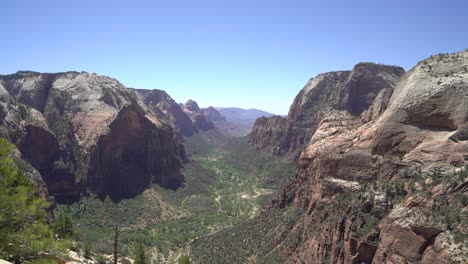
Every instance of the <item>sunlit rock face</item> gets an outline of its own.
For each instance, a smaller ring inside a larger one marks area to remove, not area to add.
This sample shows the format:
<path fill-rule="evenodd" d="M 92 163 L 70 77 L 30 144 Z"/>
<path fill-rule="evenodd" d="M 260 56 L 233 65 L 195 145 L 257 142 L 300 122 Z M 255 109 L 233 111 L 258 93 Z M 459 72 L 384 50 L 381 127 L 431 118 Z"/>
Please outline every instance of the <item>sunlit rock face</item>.
<path fill-rule="evenodd" d="M 290 257 L 294 261 L 309 263 L 322 263 L 327 260 L 333 263 L 426 263 L 436 258 L 439 263 L 454 263 L 468 259 L 462 241 L 455 239 L 456 234 L 466 229 L 466 219 L 454 220 L 450 227 L 440 222 L 434 215 L 445 214 L 457 218 L 460 212 L 466 212 L 467 206 L 457 200 L 463 194 L 467 178 L 455 180 L 449 175 L 465 164 L 468 156 L 468 144 L 464 136 L 468 119 L 468 105 L 464 99 L 468 96 L 468 51 L 454 54 L 434 56 L 418 64 L 398 81 L 392 77 L 393 87 L 381 87 L 385 89 L 366 89 L 372 96 L 350 95 L 346 103 L 325 114 L 300 156 L 298 176 L 285 190 L 281 202 L 282 206 L 300 206 L 306 210 L 303 220 L 305 224 L 303 241 Z M 350 198 L 359 186 L 384 186 L 390 184 L 403 183 L 405 195 L 401 200 L 388 202 L 387 195 L 393 195 L 392 191 L 386 194 L 370 187 L 361 187 L 361 204 L 349 204 L 344 212 L 337 212 L 333 205 L 342 194 L 347 194 Z M 435 168 L 439 168 L 446 173 L 440 184 L 435 183 L 427 187 L 411 187 L 408 171 L 426 173 Z M 351 213 L 356 206 L 361 207 L 358 211 L 372 215 L 377 219 L 376 227 L 362 237 L 352 233 L 364 229 L 370 220 Z M 444 213 L 445 202 L 456 208 L 457 212 Z M 411 188 L 430 188 L 426 193 L 415 191 L 412 196 Z M 324 221 L 330 213 L 338 222 Z M 352 96 L 361 102 L 359 107 L 352 101 Z M 317 227 L 325 232 L 316 233 Z"/>
<path fill-rule="evenodd" d="M 259 119 L 250 137 L 251 142 L 260 148 L 279 154 L 288 153 L 294 145 L 290 143 L 296 127 L 293 120 L 301 120 L 304 138 L 299 157 L 297 176 L 287 184 L 282 193 L 255 219 L 225 234 L 233 235 L 230 241 L 214 235 L 195 244 L 194 259 L 208 259 L 203 253 L 203 243 L 233 257 L 242 256 L 247 264 L 250 259 L 263 260 L 279 259 L 286 263 L 462 263 L 468 262 L 466 238 L 468 208 L 466 201 L 468 187 L 468 143 L 467 139 L 468 105 L 468 51 L 458 53 L 437 55 L 420 62 L 404 75 L 401 68 L 370 64 L 359 64 L 350 72 L 338 72 L 321 75 L 311 80 L 296 98 L 287 118 L 276 117 Z M 261 236 L 245 250 L 236 241 L 247 243 L 255 236 Z M 231 253 L 227 248 L 238 248 Z M 222 257 L 215 254 L 211 258 Z"/>
<path fill-rule="evenodd" d="M 116 199 L 137 194 L 154 183 L 176 188 L 184 178 L 180 172 L 183 162 L 187 161 L 184 149 L 177 138 L 174 128 L 164 115 L 148 108 L 141 99 L 114 79 L 84 72 L 69 72 L 53 74 L 45 74 L 33 72 L 19 72 L 15 74 L 2 76 L 0 80 L 2 124 L 0 128 L 2 135 L 15 142 L 23 157 L 39 171 L 51 194 L 59 201 L 71 201 L 79 199 L 80 195 L 88 188 L 104 197 L 108 195 Z"/>
<path fill-rule="evenodd" d="M 193 135 L 194 131 L 194 126 L 189 116 L 182 110 L 181 106 L 172 99 L 165 91 L 156 89 L 151 90 L 139 89 L 135 89 L 138 96 L 140 96 L 145 105 L 147 105 L 154 113 L 158 113 L 158 115 L 164 117 L 165 120 L 172 124 L 176 131 L 183 136 L 188 137 Z"/>
<path fill-rule="evenodd" d="M 340 71 L 321 74 L 310 80 L 296 97 L 290 108 L 288 116 L 283 119 L 275 116 L 272 120 L 258 119 L 249 137 L 250 142 L 260 149 L 268 151 L 276 155 L 283 155 L 300 152 L 317 129 L 322 119 L 327 116 L 329 112 L 336 110 L 344 110 L 357 117 L 362 115 L 369 116 L 376 115 L 384 110 L 396 84 L 400 77 L 404 74 L 404 70 L 400 67 L 373 64 L 369 63 L 360 63 L 354 67 L 352 71 Z M 367 113 L 368 109 L 372 109 L 372 113 Z M 374 102 L 377 97 L 379 103 Z"/>
<path fill-rule="evenodd" d="M 192 100 L 188 100 L 185 104 L 182 105 L 182 108 L 185 113 L 189 116 L 192 121 L 194 130 L 197 131 L 206 131 L 214 128 L 214 126 L 212 122 L 207 120 L 207 119 L 201 110 L 196 102 Z"/>

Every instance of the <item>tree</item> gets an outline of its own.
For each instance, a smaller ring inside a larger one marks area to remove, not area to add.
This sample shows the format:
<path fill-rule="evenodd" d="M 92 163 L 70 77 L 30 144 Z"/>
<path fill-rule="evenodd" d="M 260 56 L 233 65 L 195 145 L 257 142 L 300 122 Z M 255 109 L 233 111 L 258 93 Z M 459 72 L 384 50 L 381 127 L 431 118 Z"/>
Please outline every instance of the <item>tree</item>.
<path fill-rule="evenodd" d="M 181 264 L 190 264 L 191 262 L 190 257 L 188 256 L 181 256 L 183 257 L 179 258 L 178 263 Z"/>
<path fill-rule="evenodd" d="M 54 255 L 58 255 L 65 252 L 69 244 L 69 240 L 58 241 L 54 239 L 52 230 L 46 222 L 46 209 L 51 205 L 45 199 L 37 195 L 36 188 L 32 182 L 15 164 L 11 157 L 14 147 L 6 140 L 0 137 L 0 247 L 0 258 L 8 259 L 17 263 L 37 258 L 40 252 Z"/>
<path fill-rule="evenodd" d="M 90 259 L 91 255 L 91 245 L 90 241 L 87 241 L 84 248 L 84 257 L 88 259 Z"/>
<path fill-rule="evenodd" d="M 57 236 L 62 239 L 65 238 L 72 238 L 75 236 L 76 232 L 75 232 L 72 219 L 70 215 L 66 213 L 61 210 L 58 210 L 55 218 L 55 222 L 53 225 L 53 229 Z"/>
<path fill-rule="evenodd" d="M 149 262 L 148 256 L 147 256 L 145 247 L 143 243 L 141 242 L 134 244 L 133 254 L 134 258 L 134 264 L 148 264 Z"/>
<path fill-rule="evenodd" d="M 115 229 L 114 245 L 113 258 L 113 263 L 116 264 L 117 264 L 118 258 L 118 228 L 116 224 Z"/>

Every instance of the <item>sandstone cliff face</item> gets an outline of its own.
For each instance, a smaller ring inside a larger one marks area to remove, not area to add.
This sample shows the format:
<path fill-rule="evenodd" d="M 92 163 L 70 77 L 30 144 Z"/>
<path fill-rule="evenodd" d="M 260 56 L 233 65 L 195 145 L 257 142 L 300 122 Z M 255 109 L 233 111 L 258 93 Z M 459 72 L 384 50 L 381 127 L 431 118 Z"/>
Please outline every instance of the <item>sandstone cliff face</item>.
<path fill-rule="evenodd" d="M 194 132 L 194 128 L 191 120 L 189 116 L 182 110 L 181 106 L 177 103 L 164 91 L 155 89 L 151 90 L 139 89 L 135 89 L 138 95 L 142 96 L 142 101 L 154 112 L 159 114 L 164 117 L 165 120 L 170 122 L 177 132 L 186 137 L 192 136 Z"/>
<path fill-rule="evenodd" d="M 345 72 L 333 73 L 313 79 L 296 98 L 287 118 L 265 118 L 257 120 L 256 133 L 251 134 L 251 141 L 262 148 L 272 147 L 274 142 L 288 137 L 278 131 L 290 131 L 294 124 L 287 123 L 297 119 L 314 126 L 298 161 L 298 175 L 289 182 L 280 196 L 255 219 L 218 235 L 213 235 L 194 246 L 207 243 L 216 248 L 216 252 L 243 259 L 245 263 L 257 262 L 262 263 L 427 263 L 468 263 L 467 229 L 468 215 L 468 143 L 466 133 L 468 106 L 468 51 L 459 53 L 434 56 L 418 64 L 398 80 L 399 68 L 387 68 L 385 75 L 378 68 L 373 74 L 383 74 L 386 83 L 366 75 L 364 83 L 373 87 L 359 89 L 353 84 L 357 79 L 355 73 Z M 209 259 L 202 254 L 194 252 L 195 259 Z M 325 78 L 335 86 L 319 85 Z M 357 65 L 353 71 L 363 71 L 358 68 L 372 65 Z M 328 92 L 322 87 L 340 87 Z M 232 253 L 223 248 L 227 245 L 229 249 L 236 248 Z M 321 92 L 312 97 L 315 88 Z M 311 108 L 319 113 L 308 112 Z"/>
<path fill-rule="evenodd" d="M 15 142 L 23 157 L 39 171 L 47 186 L 50 194 L 60 201 L 76 200 L 87 187 L 102 196 L 109 195 L 116 199 L 128 195 L 134 195 L 154 182 L 166 186 L 176 186 L 183 180 L 179 170 L 186 159 L 183 147 L 177 139 L 171 127 L 159 113 L 152 112 L 133 94 L 117 81 L 108 77 L 86 73 L 70 72 L 54 74 L 44 74 L 32 72 L 18 72 L 17 74 L 1 76 L 0 80 L 2 123 L 0 130 L 4 136 Z"/>
<path fill-rule="evenodd" d="M 468 97 L 468 51 L 455 54 L 434 56 L 420 63 L 402 77 L 390 98 L 387 90 L 369 91 L 378 96 L 372 101 L 362 101 L 366 107 L 360 107 L 353 103 L 342 104 L 341 97 L 337 108 L 344 109 L 329 112 L 321 120 L 309 143 L 300 154 L 298 177 L 288 185 L 281 198 L 273 205 L 281 208 L 291 206 L 301 208 L 305 212 L 295 224 L 301 233 L 301 243 L 293 250 L 285 251 L 281 242 L 275 246 L 280 254 L 286 254 L 292 263 L 430 263 L 435 260 L 439 263 L 463 263 L 468 260 L 466 244 L 467 216 L 466 192 L 467 178 L 465 169 L 468 146 L 465 137 L 457 139 L 453 136 L 463 134 L 467 120 L 468 106 L 463 98 Z M 364 95 L 355 98 L 369 98 Z"/>
<path fill-rule="evenodd" d="M 275 116 L 271 117 L 262 117 L 257 119 L 253 128 L 249 136 L 249 142 L 256 145 L 257 147 L 268 151 L 275 155 L 281 155 L 285 149 L 295 149 L 305 141 L 303 132 L 299 136 L 289 129 L 291 125 L 289 119 L 279 116 Z"/>
<path fill-rule="evenodd" d="M 206 131 L 214 128 L 213 123 L 207 120 L 196 102 L 192 100 L 188 100 L 182 107 L 183 111 L 189 116 L 192 121 L 194 130 L 196 131 L 203 130 L 201 131 Z"/>
<path fill-rule="evenodd" d="M 273 153 L 277 155 L 299 152 L 310 139 L 323 117 L 333 110 L 345 110 L 354 116 L 366 115 L 369 108 L 374 108 L 386 106 L 384 101 L 378 106 L 373 106 L 374 100 L 378 95 L 383 100 L 388 99 L 388 92 L 392 91 L 396 83 L 405 71 L 399 67 L 380 65 L 369 63 L 360 63 L 354 67 L 352 71 L 340 71 L 321 74 L 309 81 L 296 97 L 290 108 L 286 121 L 282 121 L 281 126 L 264 126 L 279 123 L 275 121 L 269 122 L 262 120 L 255 124 L 249 137 L 250 142 L 259 148 Z M 272 137 L 264 136 L 261 131 L 271 131 Z M 382 90 L 387 90 L 387 96 L 380 94 Z M 284 127 L 285 122 L 290 124 Z"/>

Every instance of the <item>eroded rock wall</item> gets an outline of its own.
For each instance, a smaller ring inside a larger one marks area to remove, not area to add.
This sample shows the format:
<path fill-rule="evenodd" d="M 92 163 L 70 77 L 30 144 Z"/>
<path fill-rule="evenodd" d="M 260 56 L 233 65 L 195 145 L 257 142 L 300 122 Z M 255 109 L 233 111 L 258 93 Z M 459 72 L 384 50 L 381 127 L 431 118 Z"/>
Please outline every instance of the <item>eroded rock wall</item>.
<path fill-rule="evenodd" d="M 30 163 L 39 171 L 51 194 L 59 201 L 71 201 L 79 199 L 81 194 L 88 188 L 103 196 L 108 195 L 116 199 L 137 194 L 154 183 L 167 187 L 176 188 L 183 180 L 180 170 L 187 158 L 183 147 L 179 141 L 171 122 L 163 112 L 150 110 L 153 105 L 147 106 L 142 100 L 114 79 L 84 72 L 71 72 L 51 74 L 45 74 L 33 72 L 20 72 L 0 77 L 2 123 L 0 130 L 3 136 L 8 138 L 16 144 L 24 159 Z"/>
<path fill-rule="evenodd" d="M 298 152 L 306 145 L 316 130 L 322 119 L 335 110 L 344 110 L 354 116 L 371 115 L 375 112 L 381 112 L 386 106 L 388 98 L 400 77 L 405 73 L 401 67 L 381 65 L 369 63 L 360 63 L 355 66 L 352 71 L 340 71 L 321 74 L 310 80 L 294 99 L 285 121 L 277 122 L 278 117 L 271 121 L 262 120 L 255 124 L 249 137 L 249 141 L 260 149 L 269 151 L 277 155 L 283 155 Z M 262 133 L 266 131 L 273 131 L 271 136 Z M 372 105 L 377 97 L 380 103 L 376 105 Z M 371 108 L 371 113 L 366 112 Z"/>
<path fill-rule="evenodd" d="M 276 117 L 257 121 L 256 132 L 251 135 L 251 141 L 261 148 L 272 151 L 284 138 L 279 131 L 271 128 L 284 126 L 290 132 L 292 118 L 310 120 L 315 124 L 298 160 L 298 175 L 285 186 L 282 194 L 255 219 L 220 235 L 215 235 L 195 244 L 194 259 L 199 260 L 216 259 L 216 254 L 208 256 L 201 247 L 204 243 L 229 256 L 240 258 L 246 263 L 253 259 L 261 263 L 428 263 L 466 263 L 468 259 L 466 239 L 468 218 L 467 196 L 468 188 L 468 144 L 466 134 L 468 106 L 465 100 L 468 96 L 468 51 L 458 53 L 437 55 L 421 62 L 403 76 L 399 67 L 384 67 L 386 73 L 374 79 L 371 74 L 382 74 L 380 65 L 358 64 L 353 71 L 361 72 L 360 67 L 379 66 L 376 70 L 363 75 L 352 73 L 337 73 L 347 78 L 330 78 L 344 84 L 324 87 L 337 87 L 334 93 L 321 91 L 317 96 L 310 96 L 316 87 L 321 88 L 318 82 L 302 90 L 296 99 L 287 118 Z M 320 113 L 306 112 L 320 104 L 328 109 L 318 107 Z M 225 246 L 240 249 L 226 253 Z M 221 238 L 228 235 L 233 237 L 227 242 Z M 242 243 L 249 243 L 247 249 L 242 249 Z M 322 96 L 318 102 L 311 99 Z"/>
<path fill-rule="evenodd" d="M 381 99 L 389 95 L 377 96 L 375 101 L 366 103 L 371 106 L 372 118 L 358 118 L 351 109 L 330 112 L 321 121 L 311 140 L 301 153 L 297 178 L 288 185 L 277 205 L 281 207 L 300 207 L 306 212 L 296 224 L 302 228 L 302 241 L 294 251 L 289 253 L 281 249 L 281 245 L 277 245 L 279 254 L 288 254 L 290 262 L 297 263 L 427 263 L 435 259 L 440 263 L 463 263 L 468 260 L 466 245 L 463 238 L 466 233 L 467 214 L 466 195 L 467 174 L 464 167 L 468 153 L 468 143 L 463 140 L 456 140 L 450 137 L 462 133 L 467 121 L 468 106 L 462 98 L 468 97 L 468 51 L 454 54 L 434 56 L 418 64 L 399 81 L 389 101 Z"/>

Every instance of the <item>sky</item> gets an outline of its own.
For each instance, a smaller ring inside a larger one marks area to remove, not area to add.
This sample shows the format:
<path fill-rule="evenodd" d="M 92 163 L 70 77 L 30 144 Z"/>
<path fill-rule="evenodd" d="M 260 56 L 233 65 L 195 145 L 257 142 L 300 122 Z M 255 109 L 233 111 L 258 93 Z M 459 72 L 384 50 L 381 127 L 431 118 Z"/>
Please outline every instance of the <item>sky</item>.
<path fill-rule="evenodd" d="M 367 61 L 402 66 L 407 70 L 432 54 L 461 51 L 468 48 L 468 1 L 462 0 L 394 0 L 390 1 L 366 0 L 330 0 L 326 1 L 300 0 L 155 0 L 142 1 L 94 0 L 67 1 L 60 0 L 4 0 L 1 6 L 0 27 L 0 74 L 10 74 L 22 69 L 43 72 L 84 71 L 114 77 L 128 87 L 165 89 L 178 103 L 192 98 L 202 106 L 256 108 L 279 114 L 286 114 L 295 96 L 309 79 L 320 73 L 338 70 L 350 70 L 357 62 Z"/>

